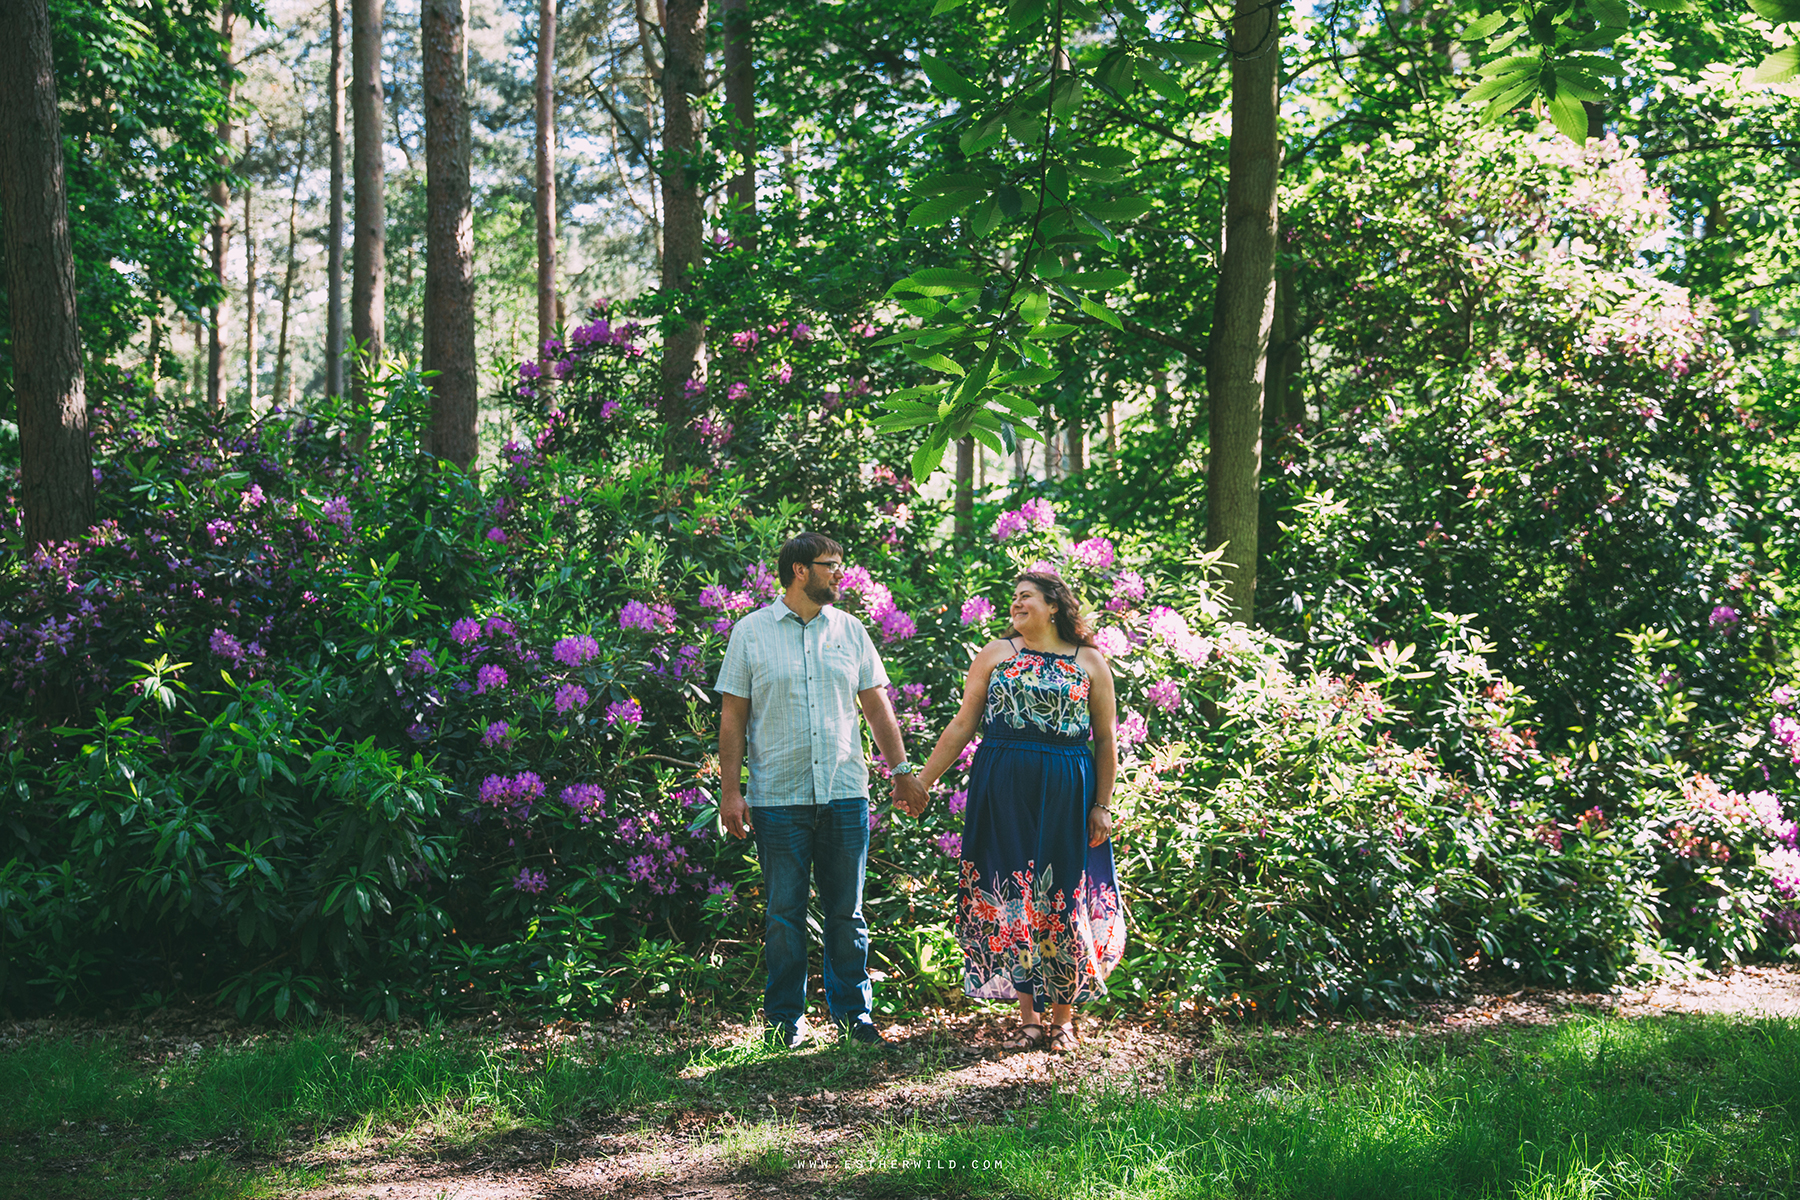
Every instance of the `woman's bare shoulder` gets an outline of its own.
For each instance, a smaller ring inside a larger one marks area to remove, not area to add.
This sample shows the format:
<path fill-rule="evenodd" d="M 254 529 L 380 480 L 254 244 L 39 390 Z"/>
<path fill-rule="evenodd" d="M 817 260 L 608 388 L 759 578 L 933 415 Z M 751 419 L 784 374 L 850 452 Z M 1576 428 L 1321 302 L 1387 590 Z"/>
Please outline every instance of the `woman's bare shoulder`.
<path fill-rule="evenodd" d="M 1092 646 L 1080 646 L 1076 653 L 1076 661 L 1090 676 L 1099 675 L 1111 675 L 1104 653 Z"/>

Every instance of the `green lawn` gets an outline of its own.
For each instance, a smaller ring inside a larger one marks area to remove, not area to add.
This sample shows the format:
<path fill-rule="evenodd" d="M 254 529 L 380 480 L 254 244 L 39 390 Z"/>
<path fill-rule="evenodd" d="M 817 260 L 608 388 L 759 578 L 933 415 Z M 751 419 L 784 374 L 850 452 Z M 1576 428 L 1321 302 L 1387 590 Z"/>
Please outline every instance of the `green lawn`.
<path fill-rule="evenodd" d="M 223 1046 L 153 1065 L 132 1060 L 119 1040 L 43 1041 L 0 1052 L 0 1195 L 269 1197 L 333 1180 L 327 1168 L 296 1165 L 295 1151 L 378 1142 L 378 1156 L 453 1156 L 514 1132 L 610 1118 L 661 1139 L 668 1115 L 703 1102 L 733 1111 L 736 1121 L 705 1133 L 726 1169 L 769 1182 L 790 1174 L 801 1191 L 829 1181 L 839 1194 L 1082 1197 L 1787 1197 L 1800 1195 L 1800 1022 L 1671 1016 L 1663 1019 L 1580 1018 L 1560 1026 L 1461 1038 L 1223 1031 L 1186 1061 L 1146 1074 L 1110 1073 L 1096 1055 L 1078 1090 L 992 1108 L 996 1121 L 876 1122 L 822 1156 L 805 1125 L 769 1119 L 768 1091 L 803 1095 L 827 1086 L 849 1096 L 907 1078 L 955 1099 L 961 1060 L 825 1046 L 791 1057 L 751 1040 L 721 1050 L 648 1037 L 571 1052 L 526 1055 L 494 1037 L 427 1031 L 387 1040 L 341 1026 Z"/>

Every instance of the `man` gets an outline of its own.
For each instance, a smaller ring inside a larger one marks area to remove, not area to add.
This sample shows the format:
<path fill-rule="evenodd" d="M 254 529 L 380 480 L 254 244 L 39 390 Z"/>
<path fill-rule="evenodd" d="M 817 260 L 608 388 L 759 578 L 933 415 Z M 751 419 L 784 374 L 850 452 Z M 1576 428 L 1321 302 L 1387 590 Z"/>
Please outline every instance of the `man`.
<path fill-rule="evenodd" d="M 823 975 L 831 1017 L 855 1042 L 884 1043 L 871 1018 L 872 991 L 867 970 L 868 934 L 861 907 L 869 844 L 868 772 L 856 715 L 859 707 L 884 758 L 893 766 L 895 800 L 910 809 L 925 800 L 885 689 L 889 680 L 863 623 L 834 607 L 845 566 L 842 546 L 821 534 L 803 533 L 783 544 L 777 565 L 784 595 L 735 624 L 715 687 L 723 699 L 720 734 L 721 822 L 738 839 L 753 831 L 767 891 L 765 1020 L 790 1050 L 806 1042 L 805 1000 L 808 978 L 807 906 L 813 876 L 823 919 Z M 739 784 L 748 746 L 748 796 Z"/>

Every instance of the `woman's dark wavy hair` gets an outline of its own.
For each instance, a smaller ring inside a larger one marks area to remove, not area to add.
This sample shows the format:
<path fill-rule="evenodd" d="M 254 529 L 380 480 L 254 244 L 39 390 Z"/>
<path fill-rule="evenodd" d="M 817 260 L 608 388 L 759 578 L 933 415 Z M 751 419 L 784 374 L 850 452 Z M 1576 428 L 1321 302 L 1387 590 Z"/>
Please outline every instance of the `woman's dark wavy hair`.
<path fill-rule="evenodd" d="M 1066 643 L 1087 647 L 1094 647 L 1092 621 L 1067 583 L 1058 575 L 1050 572 L 1028 571 L 1017 575 L 1014 583 L 1025 582 L 1032 583 L 1055 609 L 1053 621 L 1059 637 Z M 1018 637 L 1018 631 L 1009 626 L 1004 637 Z"/>

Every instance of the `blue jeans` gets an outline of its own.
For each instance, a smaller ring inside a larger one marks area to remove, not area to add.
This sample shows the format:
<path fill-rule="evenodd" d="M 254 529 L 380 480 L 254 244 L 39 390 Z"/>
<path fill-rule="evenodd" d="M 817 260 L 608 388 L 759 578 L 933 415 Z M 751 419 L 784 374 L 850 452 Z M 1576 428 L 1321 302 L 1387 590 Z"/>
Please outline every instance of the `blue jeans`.
<path fill-rule="evenodd" d="M 872 991 L 867 968 L 869 939 L 861 907 L 869 844 L 867 798 L 836 799 L 828 804 L 752 808 L 752 823 L 767 896 L 765 953 L 768 971 L 763 1014 L 769 1022 L 791 1025 L 803 1018 L 808 977 L 809 940 L 806 923 L 812 875 L 816 880 L 824 934 L 823 974 L 829 1010 L 834 1021 L 854 1021 L 871 1013 Z"/>

